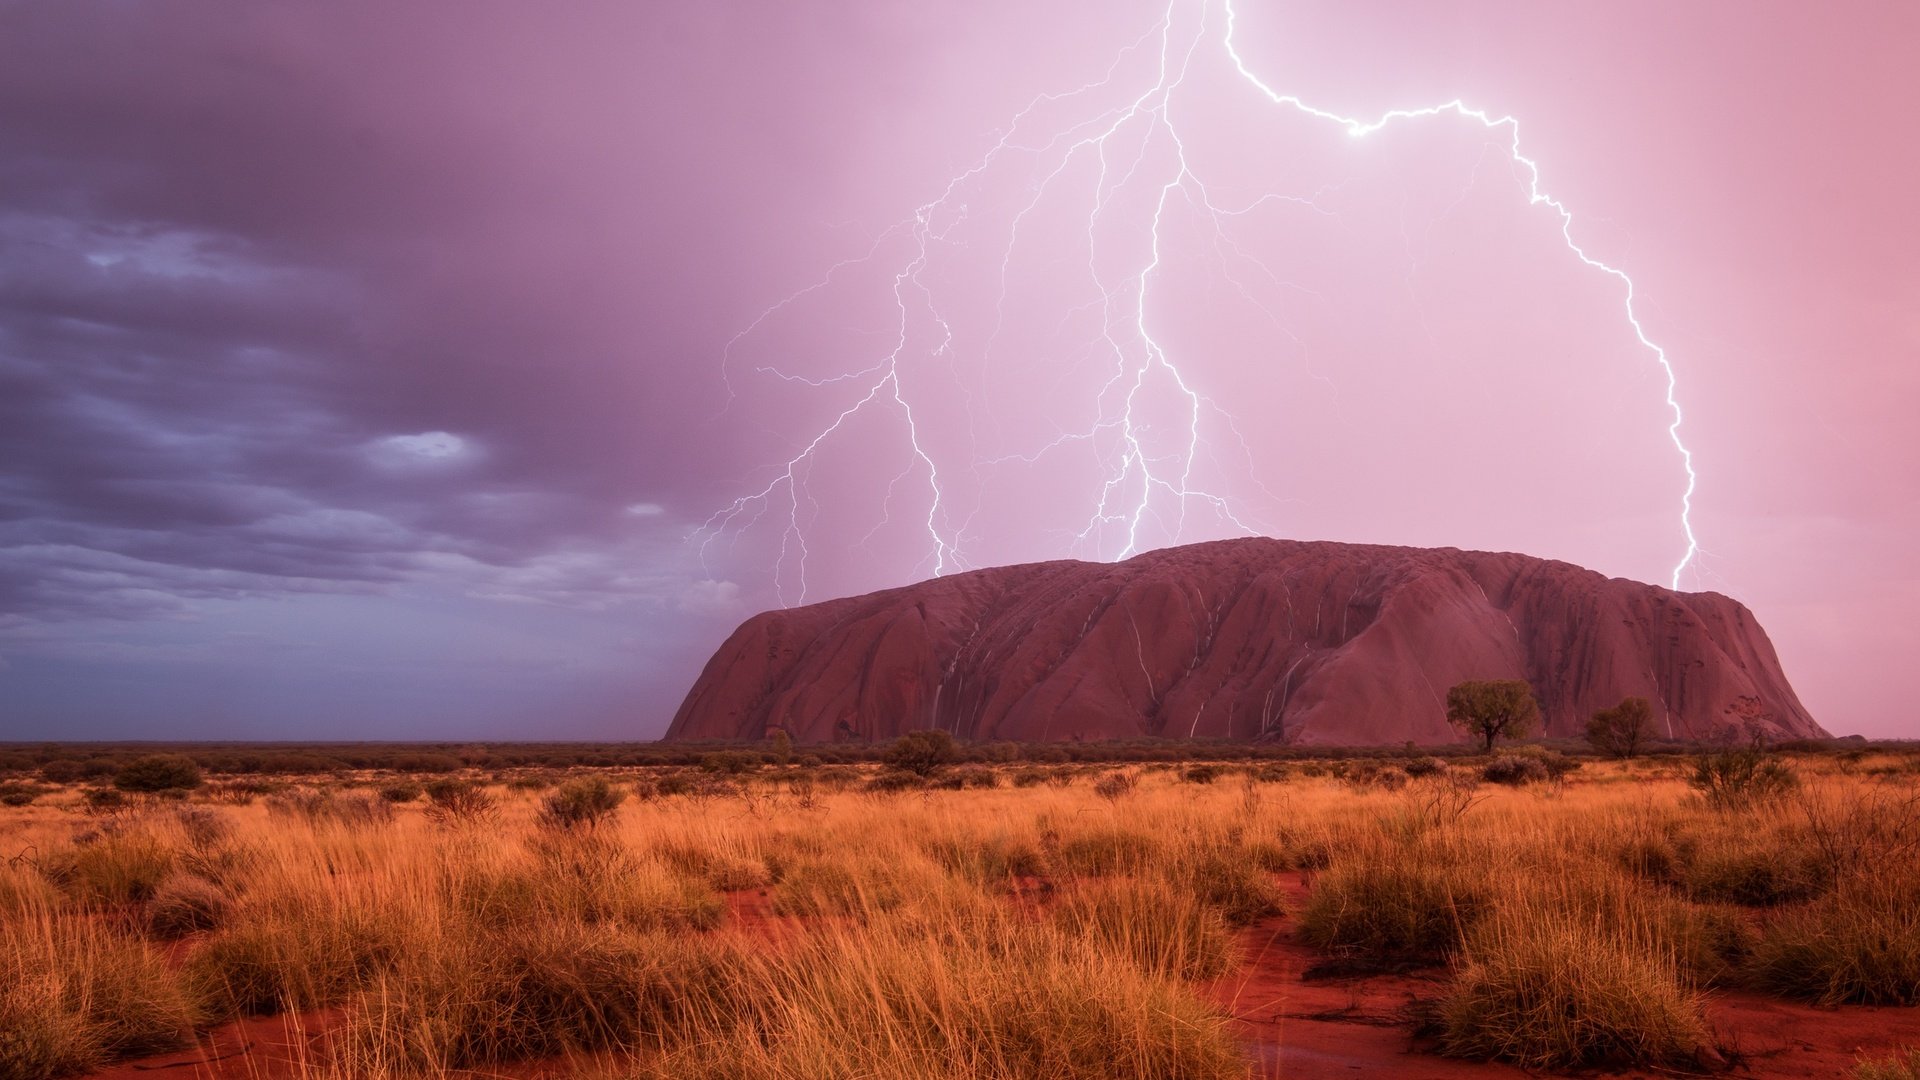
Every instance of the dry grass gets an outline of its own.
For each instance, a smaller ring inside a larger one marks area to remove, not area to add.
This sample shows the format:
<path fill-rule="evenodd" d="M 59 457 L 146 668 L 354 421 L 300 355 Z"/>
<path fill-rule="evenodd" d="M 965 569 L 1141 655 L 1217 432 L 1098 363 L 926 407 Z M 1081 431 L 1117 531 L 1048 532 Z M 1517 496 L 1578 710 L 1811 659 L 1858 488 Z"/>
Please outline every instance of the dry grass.
<path fill-rule="evenodd" d="M 345 1021 L 311 1070 L 330 1076 L 432 1076 L 566 1054 L 591 1054 L 607 1077 L 1237 1077 L 1248 1069 L 1230 1025 L 1198 986 L 1239 964 L 1233 930 L 1282 913 L 1278 872 L 1310 875 L 1300 933 L 1335 960 L 1431 964 L 1445 981 L 1429 1009 L 1443 1051 L 1549 1069 L 1610 1065 L 1695 1066 L 1713 1059 L 1701 994 L 1730 985 L 1825 1003 L 1912 1003 L 1920 999 L 1920 817 L 1908 771 L 1826 770 L 1802 763 L 1798 788 L 1765 800 L 1705 800 L 1670 766 L 1589 765 L 1563 785 L 1477 786 L 1470 768 L 1421 766 L 1413 781 L 1349 783 L 1354 771 L 1313 766 L 1261 778 L 1223 770 L 1209 784 L 1149 766 L 1119 795 L 1013 766 L 1014 782 L 871 791 L 858 775 L 787 769 L 732 777 L 480 787 L 472 775 L 438 787 L 438 801 L 391 801 L 361 789 L 287 789 L 252 804 L 150 803 L 102 819 L 69 790 L 0 811 L 10 862 L 0 862 L 0 1079 L 56 1076 L 171 1045 L 224 1016 L 341 1006 Z M 1889 1061 L 1863 1064 L 1861 1076 L 1902 1076 Z"/>
<path fill-rule="evenodd" d="M 1920 1080 L 1920 1049 L 1905 1049 L 1891 1054 L 1864 1060 L 1857 1065 L 1853 1075 L 1854 1080 Z"/>

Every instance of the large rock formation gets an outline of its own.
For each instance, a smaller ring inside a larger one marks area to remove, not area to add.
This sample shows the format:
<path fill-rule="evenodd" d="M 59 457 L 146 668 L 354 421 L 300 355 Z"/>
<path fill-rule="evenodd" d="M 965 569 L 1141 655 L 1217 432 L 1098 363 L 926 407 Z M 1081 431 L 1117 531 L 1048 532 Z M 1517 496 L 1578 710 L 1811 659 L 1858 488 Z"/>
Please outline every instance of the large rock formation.
<path fill-rule="evenodd" d="M 759 739 L 778 727 L 798 740 L 886 739 L 915 728 L 940 727 L 968 739 L 1047 740 L 1208 736 L 1332 745 L 1448 742 L 1458 737 L 1443 718 L 1447 687 L 1468 679 L 1523 678 L 1536 690 L 1549 736 L 1577 735 L 1592 712 L 1634 694 L 1652 701 L 1660 735 L 1692 739 L 1758 730 L 1772 737 L 1824 736 L 1784 677 L 1767 636 L 1744 605 L 1716 593 L 1680 593 L 1519 554 L 1246 539 L 1165 548 L 1114 565 L 1064 561 L 986 569 L 867 595 L 764 613 L 747 620 L 715 654 L 675 717 L 668 738 Z"/>

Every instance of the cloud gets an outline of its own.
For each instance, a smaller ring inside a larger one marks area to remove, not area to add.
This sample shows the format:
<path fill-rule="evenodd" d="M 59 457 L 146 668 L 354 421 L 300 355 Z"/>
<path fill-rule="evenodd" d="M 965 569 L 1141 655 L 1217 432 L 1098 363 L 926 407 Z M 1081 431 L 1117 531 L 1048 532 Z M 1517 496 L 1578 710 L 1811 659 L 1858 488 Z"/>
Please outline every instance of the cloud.
<path fill-rule="evenodd" d="M 431 431 L 418 434 L 385 436 L 366 445 L 366 454 L 375 464 L 385 468 L 398 470 L 441 467 L 470 462 L 476 455 L 476 449 L 459 436 L 443 431 Z"/>

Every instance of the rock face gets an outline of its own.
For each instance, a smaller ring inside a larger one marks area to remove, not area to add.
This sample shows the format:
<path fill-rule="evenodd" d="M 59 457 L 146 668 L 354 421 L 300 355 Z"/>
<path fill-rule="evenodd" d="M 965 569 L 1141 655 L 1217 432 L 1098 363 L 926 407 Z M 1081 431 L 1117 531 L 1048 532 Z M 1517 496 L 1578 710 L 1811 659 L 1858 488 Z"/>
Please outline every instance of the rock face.
<path fill-rule="evenodd" d="M 1328 745 L 1443 743 L 1460 737 L 1444 720 L 1444 693 L 1468 679 L 1521 678 L 1533 686 L 1550 736 L 1578 736 L 1591 713 L 1634 694 L 1652 701 L 1659 734 L 1688 740 L 1756 730 L 1772 737 L 1823 737 L 1785 678 L 1767 636 L 1744 605 L 1719 594 L 1676 592 L 1519 554 L 1287 541 L 1255 538 L 1160 549 L 1115 565 L 1062 561 L 980 570 L 877 593 L 760 614 L 744 622 L 713 657 L 673 720 L 668 739 L 760 739 L 777 727 L 800 741 L 884 739 L 934 726 L 968 739 L 1024 741 L 1196 736 Z"/>

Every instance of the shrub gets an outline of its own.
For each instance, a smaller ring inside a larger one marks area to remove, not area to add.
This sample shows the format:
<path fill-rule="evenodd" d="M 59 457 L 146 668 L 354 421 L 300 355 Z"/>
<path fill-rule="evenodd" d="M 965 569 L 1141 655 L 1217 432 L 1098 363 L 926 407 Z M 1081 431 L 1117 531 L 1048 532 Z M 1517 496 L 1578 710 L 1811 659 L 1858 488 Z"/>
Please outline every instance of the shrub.
<path fill-rule="evenodd" d="M 425 791 L 430 803 L 427 813 L 433 820 L 445 824 L 482 824 L 491 822 L 497 817 L 497 800 L 484 786 L 474 781 L 455 779 L 439 779 L 426 784 Z"/>
<path fill-rule="evenodd" d="M 978 765 L 964 765 L 948 771 L 932 784 L 937 788 L 950 790 L 973 789 L 990 789 L 1000 786 L 1001 775 L 991 767 Z"/>
<path fill-rule="evenodd" d="M 1447 767 L 1446 763 L 1438 757 L 1426 756 L 1411 759 L 1405 762 L 1402 767 L 1404 772 L 1410 777 L 1417 779 L 1436 775 L 1446 771 Z"/>
<path fill-rule="evenodd" d="M 718 751 L 703 755 L 700 760 L 700 768 L 709 773 L 724 775 L 740 775 L 751 771 L 760 764 L 759 755 L 743 751 Z"/>
<path fill-rule="evenodd" d="M 1112 803 L 1132 794 L 1138 782 L 1138 774 L 1130 771 L 1116 771 L 1103 774 L 1093 785 L 1093 789 L 1098 796 Z"/>
<path fill-rule="evenodd" d="M 100 814 L 112 814 L 129 807 L 129 801 L 123 792 L 110 788 L 94 788 L 87 791 L 83 797 L 84 804 L 89 812 Z"/>
<path fill-rule="evenodd" d="M 1183 782 L 1194 784 L 1211 784 L 1218 778 L 1222 771 L 1221 766 L 1210 764 L 1190 765 L 1182 771 L 1181 778 Z"/>
<path fill-rule="evenodd" d="M 1721 809 L 1741 809 L 1779 796 L 1795 788 L 1798 782 L 1793 770 L 1766 746 L 1764 739 L 1757 737 L 1745 746 L 1727 746 L 1703 752 L 1696 756 L 1689 783 L 1704 796 L 1709 805 Z"/>
<path fill-rule="evenodd" d="M 1615 707 L 1598 711 L 1590 719 L 1585 731 L 1586 740 L 1600 753 L 1617 758 L 1633 758 L 1655 735 L 1650 704 L 1645 698 L 1629 696 Z"/>
<path fill-rule="evenodd" d="M 914 773 L 923 777 L 931 775 L 955 757 L 957 749 L 953 736 L 942 729 L 929 729 L 909 732 L 894 741 L 882 756 L 885 763 L 894 768 Z"/>
<path fill-rule="evenodd" d="M 30 785 L 12 782 L 0 783 L 0 805 L 19 807 L 31 804 L 39 792 Z"/>
<path fill-rule="evenodd" d="M 40 767 L 40 776 L 49 783 L 58 784 L 74 783 L 86 777 L 87 772 L 82 762 L 71 759 L 57 759 L 47 762 Z"/>
<path fill-rule="evenodd" d="M 123 791 L 148 793 L 191 790 L 200 786 L 204 780 L 199 766 L 189 757 L 176 754 L 159 754 L 137 758 L 120 768 L 113 778 L 114 786 Z"/>
<path fill-rule="evenodd" d="M 865 790 L 884 793 L 924 789 L 927 785 L 925 778 L 913 772 L 897 771 L 889 771 L 874 776 L 866 781 Z"/>
<path fill-rule="evenodd" d="M 605 777 L 595 776 L 566 782 L 544 799 L 537 821 L 544 827 L 566 830 L 593 829 L 612 818 L 626 797 L 625 791 L 612 785 Z"/>
<path fill-rule="evenodd" d="M 1483 779 L 1489 782 L 1517 786 L 1546 781 L 1551 777 L 1545 764 L 1534 756 L 1503 752 L 1497 755 L 1482 768 L 1481 773 Z"/>
<path fill-rule="evenodd" d="M 390 803 L 400 804 L 413 802 L 421 797 L 425 791 L 421 785 L 407 780 L 386 785 L 379 789 L 379 794 L 382 799 Z"/>

